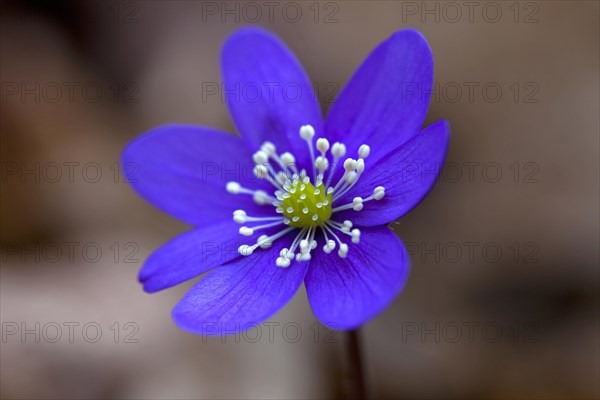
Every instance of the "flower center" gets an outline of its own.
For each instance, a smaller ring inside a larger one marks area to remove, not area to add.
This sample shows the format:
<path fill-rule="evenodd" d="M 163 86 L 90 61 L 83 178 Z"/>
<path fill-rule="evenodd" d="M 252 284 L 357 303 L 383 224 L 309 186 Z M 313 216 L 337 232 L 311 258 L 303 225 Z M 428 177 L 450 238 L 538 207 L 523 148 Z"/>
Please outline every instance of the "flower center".
<path fill-rule="evenodd" d="M 332 194 L 326 194 L 325 186 L 322 184 L 315 188 L 307 178 L 303 181 L 299 180 L 291 183 L 288 190 L 281 197 L 283 215 L 290 220 L 288 225 L 302 228 L 322 226 L 330 217 L 332 213 L 332 209 L 331 205 L 332 199 Z"/>
<path fill-rule="evenodd" d="M 248 256 L 258 248 L 268 249 L 273 242 L 295 230 L 297 234 L 290 247 L 282 249 L 275 263 L 280 267 L 288 267 L 292 260 L 306 261 L 311 259 L 311 251 L 317 248 L 316 233 L 320 230 L 324 240 L 323 251 L 329 255 L 338 246 L 338 255 L 343 258 L 347 256 L 349 248 L 339 236 L 349 236 L 353 244 L 359 244 L 361 230 L 354 228 L 351 220 L 336 221 L 331 218 L 338 212 L 351 209 L 357 212 L 362 210 L 366 202 L 373 200 L 381 200 L 386 193 L 383 186 L 377 186 L 369 197 L 354 197 L 351 203 L 339 205 L 335 204 L 353 188 L 365 169 L 365 160 L 370 152 L 369 146 L 363 144 L 358 149 L 358 159 L 347 158 L 343 163 L 344 174 L 336 184 L 331 184 L 339 162 L 346 152 L 345 144 L 337 142 L 331 146 L 332 159 L 331 164 L 327 155 L 330 145 L 326 138 L 321 138 L 316 141 L 316 148 L 321 154 L 315 158 L 315 151 L 313 146 L 314 128 L 308 124 L 300 127 L 300 135 L 307 143 L 312 163 L 312 171 L 313 182 L 305 170 L 298 171 L 294 156 L 288 152 L 279 155 L 273 143 L 265 142 L 253 156 L 255 166 L 253 172 L 256 177 L 269 181 L 275 188 L 272 196 L 262 190 L 253 190 L 242 187 L 238 182 L 228 182 L 226 188 L 230 194 L 251 194 L 257 204 L 274 206 L 276 215 L 271 217 L 249 217 L 244 210 L 236 210 L 233 214 L 234 221 L 243 224 L 249 222 L 256 225 L 239 227 L 240 235 L 251 236 L 257 231 L 283 225 L 283 229 L 272 235 L 261 235 L 255 244 L 239 246 L 238 250 L 241 255 Z"/>

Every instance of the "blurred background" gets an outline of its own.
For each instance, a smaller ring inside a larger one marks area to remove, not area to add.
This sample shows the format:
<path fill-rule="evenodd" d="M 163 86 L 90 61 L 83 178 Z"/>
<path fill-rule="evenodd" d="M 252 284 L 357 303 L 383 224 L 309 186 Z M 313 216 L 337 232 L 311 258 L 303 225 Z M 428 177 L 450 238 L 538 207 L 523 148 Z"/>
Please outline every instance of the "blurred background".
<path fill-rule="evenodd" d="M 292 302 L 266 324 L 243 335 L 205 338 L 184 332 L 171 323 L 170 310 L 194 282 L 151 295 L 144 293 L 135 276 L 150 251 L 189 227 L 162 213 L 134 194 L 119 171 L 119 155 L 128 141 L 158 124 L 177 122 L 207 125 L 234 132 L 220 89 L 219 56 L 224 38 L 240 26 L 261 25 L 277 33 L 297 55 L 308 72 L 326 112 L 345 83 L 370 50 L 396 30 L 413 26 L 425 34 L 434 52 L 436 83 L 426 124 L 444 118 L 451 122 L 452 138 L 446 167 L 433 191 L 415 210 L 391 225 L 411 252 L 412 272 L 406 288 L 391 307 L 361 330 L 369 395 L 373 398 L 579 399 L 600 397 L 599 288 L 599 3 L 595 1 L 429 2 L 359 1 L 312 2 L 164 1 L 3 1 L 1 5 L 1 280 L 1 397 L 8 399 L 171 399 L 342 398 L 343 336 L 316 323 L 302 287 Z"/>

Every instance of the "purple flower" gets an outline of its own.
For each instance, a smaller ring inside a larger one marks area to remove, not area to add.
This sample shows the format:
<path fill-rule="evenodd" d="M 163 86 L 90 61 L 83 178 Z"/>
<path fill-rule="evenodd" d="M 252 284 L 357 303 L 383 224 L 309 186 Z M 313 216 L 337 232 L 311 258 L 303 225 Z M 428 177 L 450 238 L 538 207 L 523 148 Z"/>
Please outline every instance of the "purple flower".
<path fill-rule="evenodd" d="M 365 323 L 388 306 L 406 283 L 410 265 L 404 245 L 386 225 L 403 216 L 420 202 L 433 185 L 442 166 L 449 140 L 449 124 L 443 120 L 421 130 L 426 114 L 433 77 L 433 59 L 425 38 L 415 30 L 401 30 L 379 45 L 361 65 L 324 119 L 310 83 L 295 56 L 273 35 L 261 29 L 247 28 L 235 32 L 226 42 L 222 54 L 222 69 L 228 106 L 241 138 L 206 127 L 174 125 L 160 126 L 132 141 L 124 151 L 123 162 L 136 164 L 140 171 L 133 186 L 141 196 L 167 213 L 196 227 L 160 247 L 148 258 L 138 277 L 147 292 L 157 292 L 208 272 L 173 309 L 173 319 L 182 328 L 198 334 L 224 334 L 248 329 L 272 316 L 290 300 L 304 281 L 312 311 L 323 323 L 335 329 L 353 329 Z"/>

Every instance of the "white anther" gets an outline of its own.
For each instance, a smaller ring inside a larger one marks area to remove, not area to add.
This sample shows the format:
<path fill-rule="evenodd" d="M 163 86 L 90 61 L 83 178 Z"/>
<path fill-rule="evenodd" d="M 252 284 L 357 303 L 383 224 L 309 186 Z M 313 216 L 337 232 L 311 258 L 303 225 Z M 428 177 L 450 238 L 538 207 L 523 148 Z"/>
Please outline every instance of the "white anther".
<path fill-rule="evenodd" d="M 303 238 L 300 242 L 300 248 L 302 253 L 306 252 L 308 250 L 308 246 L 309 246 L 308 240 L 304 239 Z"/>
<path fill-rule="evenodd" d="M 270 158 L 270 156 L 274 156 L 276 153 L 276 146 L 271 142 L 267 141 L 263 143 L 261 147 L 261 151 L 262 151 L 268 155 Z"/>
<path fill-rule="evenodd" d="M 287 152 L 284 152 L 280 157 L 281 160 L 283 164 L 287 167 L 289 167 L 295 164 L 295 158 L 291 153 Z"/>
<path fill-rule="evenodd" d="M 311 258 L 311 254 L 307 252 L 308 253 L 302 253 L 297 255 L 296 258 L 299 261 L 309 261 Z"/>
<path fill-rule="evenodd" d="M 242 235 L 246 236 L 250 236 L 254 234 L 254 230 L 251 228 L 244 226 L 243 226 L 239 228 L 239 233 Z"/>
<path fill-rule="evenodd" d="M 316 143 L 316 146 L 318 150 L 322 153 L 323 153 L 327 152 L 330 146 L 329 141 L 325 138 L 319 138 Z"/>
<path fill-rule="evenodd" d="M 360 234 L 361 234 L 360 230 L 355 228 L 351 231 L 352 237 L 352 242 L 356 244 L 359 243 L 360 239 Z"/>
<path fill-rule="evenodd" d="M 318 216 L 319 215 L 315 214 L 311 217 L 312 221 L 316 221 L 318 220 Z"/>
<path fill-rule="evenodd" d="M 258 238 L 257 243 L 262 249 L 266 249 L 271 247 L 272 243 L 273 242 L 266 240 L 269 238 L 268 235 L 262 235 Z"/>
<path fill-rule="evenodd" d="M 269 197 L 267 193 L 261 190 L 256 190 L 253 196 L 253 200 L 258 204 L 262 205 L 263 204 L 269 203 Z"/>
<path fill-rule="evenodd" d="M 356 162 L 355 160 L 351 158 L 347 158 L 344 162 L 343 165 L 344 169 L 348 172 L 352 171 L 356 169 Z"/>
<path fill-rule="evenodd" d="M 286 268 L 290 266 L 291 262 L 289 259 L 281 257 L 278 257 L 276 260 L 276 266 L 284 268 Z"/>
<path fill-rule="evenodd" d="M 363 159 L 361 157 L 357 162 L 356 171 L 361 175 L 365 168 L 365 164 Z"/>
<path fill-rule="evenodd" d="M 346 152 L 346 148 L 344 144 L 337 142 L 335 142 L 332 147 L 332 151 L 331 151 L 335 158 L 339 158 L 338 159 L 344 156 Z"/>
<path fill-rule="evenodd" d="M 360 146 L 358 152 L 360 158 L 363 159 L 367 158 L 369 156 L 370 152 L 370 148 L 368 145 L 364 144 Z"/>
<path fill-rule="evenodd" d="M 226 189 L 229 193 L 234 194 L 239 194 L 241 189 L 241 185 L 239 183 L 235 182 L 228 182 L 226 185 Z"/>
<path fill-rule="evenodd" d="M 355 171 L 352 171 L 348 173 L 346 178 L 346 182 L 349 184 L 353 183 L 356 179 L 358 175 Z"/>
<path fill-rule="evenodd" d="M 255 247 L 253 246 L 246 245 L 242 245 L 238 247 L 238 253 L 244 256 L 248 256 L 252 254 L 255 249 Z"/>
<path fill-rule="evenodd" d="M 344 243 L 341 243 L 338 252 L 339 257 L 344 258 L 346 258 L 348 251 L 348 245 Z"/>
<path fill-rule="evenodd" d="M 315 163 L 315 167 L 320 170 L 323 171 L 329 168 L 329 162 L 327 158 L 320 156 L 316 158 Z"/>
<path fill-rule="evenodd" d="M 326 247 L 327 249 L 326 253 L 328 253 L 328 254 L 335 249 L 336 245 L 336 243 L 334 240 L 330 239 L 329 239 L 324 247 L 324 251 Z"/>
<path fill-rule="evenodd" d="M 287 213 L 290 214 L 294 212 L 294 211 L 293 207 L 287 207 L 286 210 Z"/>
<path fill-rule="evenodd" d="M 289 250 L 281 257 L 288 259 L 289 260 L 293 260 L 295 257 L 295 253 L 293 251 Z"/>
<path fill-rule="evenodd" d="M 267 168 L 263 165 L 256 165 L 253 170 L 255 176 L 261 179 L 267 178 L 268 176 L 268 172 Z"/>
<path fill-rule="evenodd" d="M 260 150 L 253 154 L 253 159 L 256 165 L 257 164 L 262 165 L 268 162 L 268 154 L 264 151 Z"/>
<path fill-rule="evenodd" d="M 343 223 L 344 227 L 348 228 L 346 229 L 351 229 L 353 225 L 353 223 L 349 220 L 345 220 Z"/>
<path fill-rule="evenodd" d="M 376 200 L 381 200 L 385 195 L 385 188 L 381 186 L 379 186 L 375 188 L 373 194 L 373 198 Z"/>
<path fill-rule="evenodd" d="M 314 137 L 315 133 L 314 128 L 310 125 L 302 125 L 300 129 L 300 136 L 305 140 L 310 140 Z"/>
<path fill-rule="evenodd" d="M 281 185 L 289 184 L 289 179 L 285 173 L 286 172 L 280 171 L 282 172 L 277 173 L 276 177 L 276 181 Z"/>
<path fill-rule="evenodd" d="M 241 224 L 247 222 L 248 219 L 246 214 L 245 211 L 241 210 L 237 210 L 233 213 L 233 217 L 234 221 Z"/>
<path fill-rule="evenodd" d="M 363 206 L 363 199 L 360 197 L 355 197 L 353 200 L 353 205 L 352 207 L 354 211 L 358 211 L 362 210 Z"/>

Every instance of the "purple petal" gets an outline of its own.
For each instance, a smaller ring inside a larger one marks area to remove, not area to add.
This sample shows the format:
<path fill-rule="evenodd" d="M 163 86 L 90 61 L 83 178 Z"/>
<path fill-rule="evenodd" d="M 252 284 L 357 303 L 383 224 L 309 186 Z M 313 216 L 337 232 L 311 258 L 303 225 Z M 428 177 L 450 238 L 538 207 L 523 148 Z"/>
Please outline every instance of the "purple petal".
<path fill-rule="evenodd" d="M 237 249 L 241 244 L 251 243 L 252 239 L 241 236 L 238 231 L 239 226 L 232 221 L 228 221 L 217 224 L 210 224 L 187 232 L 173 239 L 154 251 L 146 261 L 139 275 L 139 279 L 147 292 L 155 292 L 181 283 L 240 256 Z"/>
<path fill-rule="evenodd" d="M 299 136 L 299 127 L 310 123 L 318 134 L 323 132 L 321 112 L 310 82 L 297 59 L 276 36 L 262 29 L 256 28 L 243 28 L 231 35 L 224 46 L 222 54 L 222 69 L 227 103 L 234 121 L 243 138 L 248 142 L 251 148 L 256 149 L 265 141 L 273 142 L 280 152 L 287 151 L 294 152 L 300 167 L 307 167 L 309 161 L 306 143 Z"/>
<path fill-rule="evenodd" d="M 340 141 L 346 144 L 349 157 L 356 157 L 357 148 L 363 143 L 371 146 L 373 160 L 386 153 L 385 149 L 394 148 L 405 142 L 418 132 L 424 121 L 428 107 L 433 77 L 433 61 L 431 51 L 424 37 L 416 30 L 403 30 L 397 32 L 377 47 L 366 59 L 345 87 L 328 113 L 325 124 L 325 130 L 330 141 Z"/>
<path fill-rule="evenodd" d="M 235 180 L 244 186 L 254 189 L 265 186 L 253 174 L 252 156 L 243 142 L 237 137 L 208 128 L 184 125 L 165 125 L 154 129 L 132 141 L 124 151 L 122 159 L 124 172 L 134 189 L 150 203 L 181 220 L 194 225 L 208 224 L 231 219 L 234 209 L 243 209 L 249 212 L 264 214 L 273 212 L 271 205 L 260 206 L 254 203 L 251 195 L 232 195 L 226 191 L 226 182 Z"/>
<path fill-rule="evenodd" d="M 447 151 L 449 141 L 450 129 L 447 121 L 443 120 L 432 124 L 408 142 L 393 150 L 383 157 L 374 165 L 369 165 L 370 158 L 366 160 L 367 166 L 363 174 L 353 189 L 341 199 L 333 207 L 351 202 L 354 196 L 367 197 L 373 193 L 373 189 L 379 186 L 385 187 L 385 197 L 379 201 L 375 200 L 364 203 L 364 207 L 359 213 L 351 209 L 332 215 L 335 220 L 341 221 L 348 219 L 358 226 L 372 226 L 386 224 L 395 220 L 406 214 L 419 203 L 432 188 L 442 168 Z"/>
<path fill-rule="evenodd" d="M 326 325 L 335 329 L 353 329 L 365 323 L 389 305 L 401 290 L 407 280 L 409 269 L 409 258 L 404 246 L 398 237 L 386 227 L 379 227 L 361 229 L 361 240 L 359 244 L 349 244 L 350 248 L 347 257 L 343 259 L 334 253 L 327 255 L 318 247 L 306 276 L 305 282 L 308 298 L 313 311 L 317 318 Z"/>
<path fill-rule="evenodd" d="M 212 271 L 192 288 L 176 306 L 173 311 L 173 318 L 178 326 L 194 333 L 208 335 L 220 335 L 236 333 L 250 328 L 264 321 L 274 314 L 290 300 L 302 283 L 308 266 L 308 262 L 293 262 L 289 268 L 276 267 L 275 261 L 282 249 L 291 243 L 287 237 L 274 242 L 270 249 L 257 249 L 252 255 L 238 258 Z"/>

